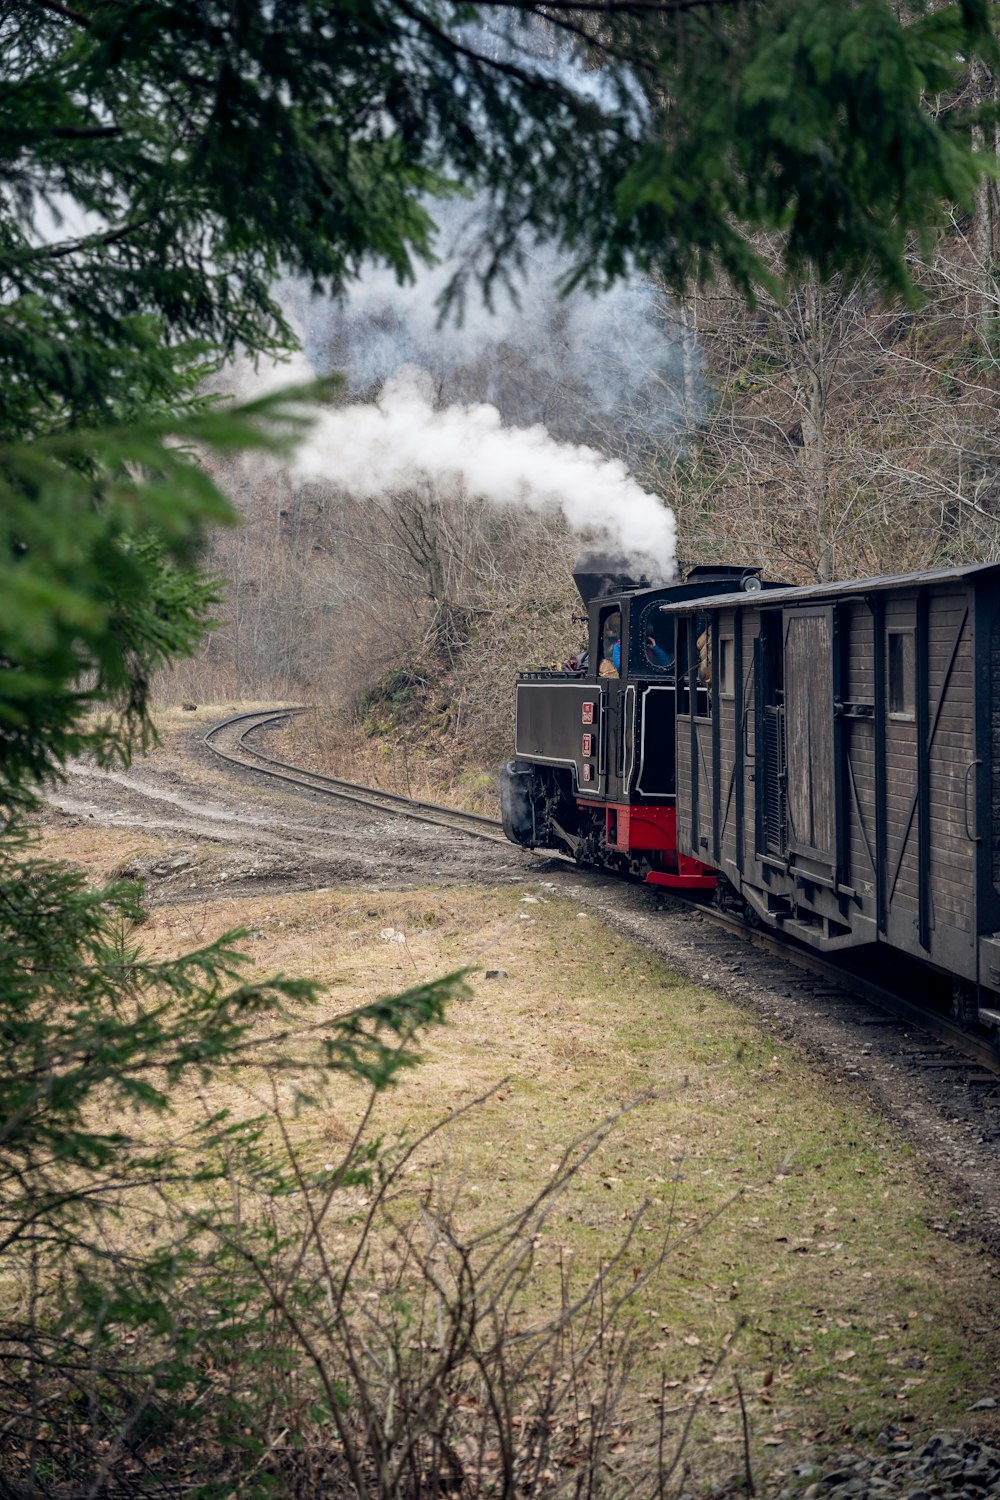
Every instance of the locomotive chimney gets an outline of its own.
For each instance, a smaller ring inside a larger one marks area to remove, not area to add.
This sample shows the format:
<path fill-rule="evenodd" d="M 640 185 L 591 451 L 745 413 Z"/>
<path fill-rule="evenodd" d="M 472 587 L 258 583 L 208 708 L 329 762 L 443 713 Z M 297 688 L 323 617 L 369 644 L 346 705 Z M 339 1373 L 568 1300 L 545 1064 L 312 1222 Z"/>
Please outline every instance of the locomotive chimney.
<path fill-rule="evenodd" d="M 633 565 L 627 557 L 584 552 L 577 561 L 572 575 L 585 608 L 596 598 L 649 586 L 649 580 L 643 576 L 636 578 L 628 571 Z"/>

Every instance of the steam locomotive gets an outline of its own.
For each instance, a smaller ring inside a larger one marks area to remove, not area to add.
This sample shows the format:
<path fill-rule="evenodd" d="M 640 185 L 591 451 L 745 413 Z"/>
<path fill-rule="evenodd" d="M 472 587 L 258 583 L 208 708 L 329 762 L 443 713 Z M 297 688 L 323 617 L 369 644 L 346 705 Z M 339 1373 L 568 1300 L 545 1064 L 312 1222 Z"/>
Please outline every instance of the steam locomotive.
<path fill-rule="evenodd" d="M 1000 563 L 799 588 L 765 583 L 753 567 L 697 567 L 669 588 L 649 588 L 623 573 L 612 560 L 588 560 L 573 574 L 587 611 L 589 645 L 580 660 L 518 676 L 515 755 L 501 773 L 502 817 L 507 838 L 528 848 L 552 848 L 672 890 L 704 893 L 823 952 L 879 944 L 915 956 L 953 979 L 953 1014 L 964 1023 L 1000 1027 Z"/>

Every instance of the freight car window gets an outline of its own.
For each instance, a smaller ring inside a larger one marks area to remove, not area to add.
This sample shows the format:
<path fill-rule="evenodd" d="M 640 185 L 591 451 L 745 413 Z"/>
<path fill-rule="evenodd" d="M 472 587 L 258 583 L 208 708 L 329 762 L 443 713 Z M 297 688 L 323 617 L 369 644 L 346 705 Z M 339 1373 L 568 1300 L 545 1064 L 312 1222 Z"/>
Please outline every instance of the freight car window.
<path fill-rule="evenodd" d="M 888 635 L 888 680 L 889 714 L 892 719 L 913 720 L 915 716 L 915 656 L 914 631 L 902 631 L 890 631 Z"/>
<path fill-rule="evenodd" d="M 734 640 L 730 637 L 720 637 L 718 644 L 718 664 L 720 694 L 724 697 L 733 698 L 735 691 L 735 677 Z"/>

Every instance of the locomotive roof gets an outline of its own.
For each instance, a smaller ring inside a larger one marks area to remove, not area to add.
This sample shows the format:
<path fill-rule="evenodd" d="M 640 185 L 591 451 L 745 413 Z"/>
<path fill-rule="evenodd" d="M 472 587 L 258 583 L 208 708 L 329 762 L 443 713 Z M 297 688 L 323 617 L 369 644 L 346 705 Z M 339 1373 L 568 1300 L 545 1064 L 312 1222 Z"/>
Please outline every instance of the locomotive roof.
<path fill-rule="evenodd" d="M 782 606 L 786 604 L 857 596 L 896 588 L 925 586 L 961 581 L 985 580 L 991 575 L 1000 577 L 1000 562 L 967 565 L 895 575 L 889 575 L 786 588 L 781 587 L 748 593 L 740 592 L 691 598 L 662 606 L 666 613 L 690 613 L 703 608 L 744 607 L 755 605 Z"/>

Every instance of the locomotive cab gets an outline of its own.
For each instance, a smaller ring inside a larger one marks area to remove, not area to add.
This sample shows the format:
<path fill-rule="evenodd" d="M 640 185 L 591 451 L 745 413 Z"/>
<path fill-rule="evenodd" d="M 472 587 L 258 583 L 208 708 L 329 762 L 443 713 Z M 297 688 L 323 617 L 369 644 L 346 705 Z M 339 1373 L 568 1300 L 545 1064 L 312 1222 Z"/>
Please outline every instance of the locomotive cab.
<path fill-rule="evenodd" d="M 656 589 L 634 579 L 614 559 L 590 558 L 580 562 L 573 576 L 587 610 L 588 649 L 583 657 L 562 666 L 521 673 L 517 685 L 515 757 L 501 772 L 501 803 L 506 836 L 527 847 L 556 849 L 573 854 L 580 862 L 608 866 L 658 884 L 710 891 L 715 877 L 697 860 L 677 856 L 674 747 L 678 669 L 686 671 L 686 636 L 678 660 L 676 620 L 664 607 L 703 594 L 742 589 L 758 570 L 735 567 L 694 568 L 678 583 Z"/>

